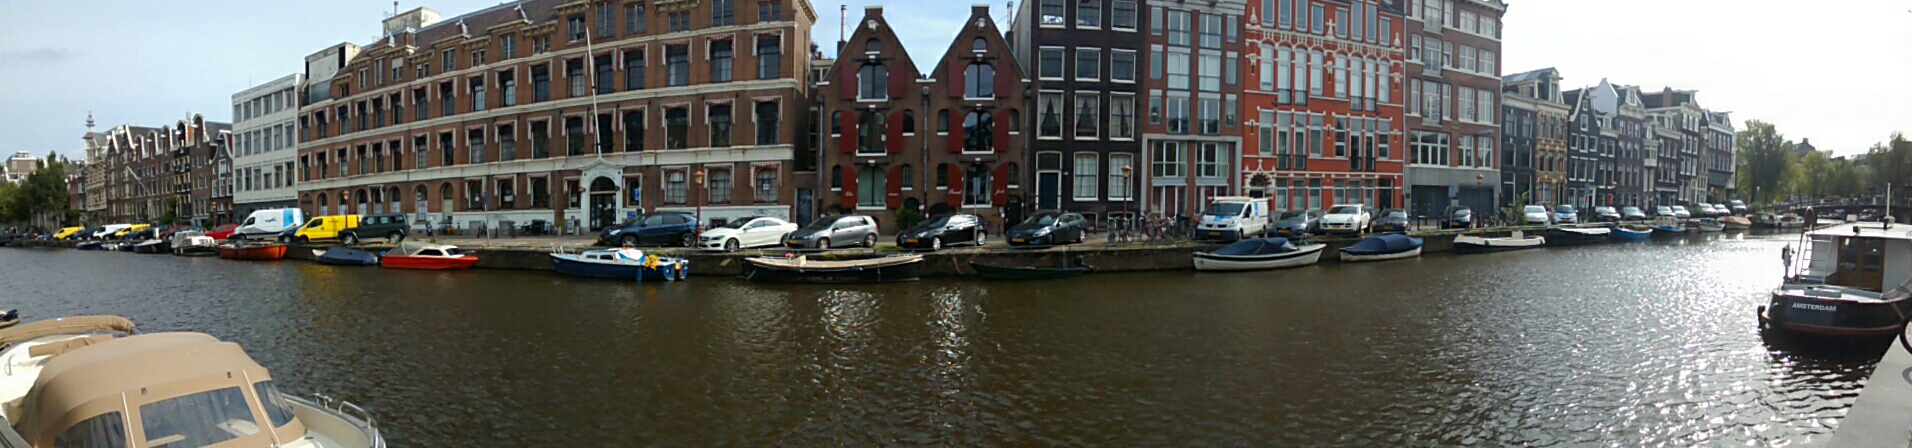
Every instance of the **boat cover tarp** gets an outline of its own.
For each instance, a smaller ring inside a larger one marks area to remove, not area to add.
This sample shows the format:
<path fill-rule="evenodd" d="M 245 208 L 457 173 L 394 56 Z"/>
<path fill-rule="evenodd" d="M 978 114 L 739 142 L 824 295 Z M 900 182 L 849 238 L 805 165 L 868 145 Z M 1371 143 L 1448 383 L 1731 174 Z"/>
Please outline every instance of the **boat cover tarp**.
<path fill-rule="evenodd" d="M 1370 255 L 1389 254 L 1405 252 L 1423 246 L 1423 240 L 1400 234 L 1388 234 L 1364 239 L 1349 247 L 1342 249 L 1343 253 L 1358 255 Z"/>
<path fill-rule="evenodd" d="M 1211 253 L 1215 255 L 1241 256 L 1271 255 L 1292 252 L 1298 250 L 1287 238 L 1268 238 L 1244 240 L 1233 243 Z"/>
<path fill-rule="evenodd" d="M 367 251 L 345 247 L 331 247 L 324 253 L 318 257 L 328 262 L 351 264 L 378 264 L 377 256 Z"/>
<path fill-rule="evenodd" d="M 5 329 L 0 331 L 0 346 L 8 345 L 18 342 L 45 336 L 82 333 L 98 331 L 129 332 L 134 328 L 134 323 L 125 318 L 117 316 L 78 316 L 33 322 Z"/>

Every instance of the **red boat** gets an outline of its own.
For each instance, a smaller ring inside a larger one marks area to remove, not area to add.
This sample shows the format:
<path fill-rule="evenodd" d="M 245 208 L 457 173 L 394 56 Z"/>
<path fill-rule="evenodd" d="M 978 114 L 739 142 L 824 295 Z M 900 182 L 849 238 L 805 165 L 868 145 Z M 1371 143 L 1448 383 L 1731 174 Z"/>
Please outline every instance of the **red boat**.
<path fill-rule="evenodd" d="M 226 240 L 234 234 L 238 226 L 234 224 L 227 224 L 215 228 L 209 231 L 204 235 L 219 241 Z"/>
<path fill-rule="evenodd" d="M 455 246 L 408 242 L 404 242 L 380 258 L 381 265 L 388 268 L 444 270 L 459 270 L 471 268 L 479 260 L 474 253 L 462 251 Z"/>
<path fill-rule="evenodd" d="M 239 260 L 279 260 L 284 258 L 288 249 L 286 245 L 273 243 L 228 243 L 218 245 L 215 249 L 220 258 Z"/>

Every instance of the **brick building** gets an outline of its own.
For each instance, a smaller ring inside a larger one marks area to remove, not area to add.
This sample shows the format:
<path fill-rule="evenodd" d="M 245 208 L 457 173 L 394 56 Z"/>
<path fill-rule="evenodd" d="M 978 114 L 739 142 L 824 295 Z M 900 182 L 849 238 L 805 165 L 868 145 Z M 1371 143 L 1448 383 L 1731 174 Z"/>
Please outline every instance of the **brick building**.
<path fill-rule="evenodd" d="M 1141 124 L 1145 163 L 1139 167 L 1139 178 L 1142 182 L 1142 213 L 1172 216 L 1195 216 L 1212 196 L 1240 195 L 1242 158 L 1241 84 L 1243 53 L 1242 24 L 1247 5 L 1244 0 L 1225 0 L 1209 2 L 1159 2 L 1149 5 L 1150 25 L 1146 36 L 1149 75 L 1140 79 L 1147 105 L 1147 119 Z M 1094 124 L 1085 126 L 1079 112 L 1073 130 L 1094 129 Z M 1083 107 L 1081 98 L 1077 98 L 1076 107 Z"/>
<path fill-rule="evenodd" d="M 1507 6 L 1499 0 L 1408 0 L 1404 8 L 1408 17 L 1405 43 L 1407 56 L 1407 119 L 1409 164 L 1406 170 L 1411 215 L 1435 216 L 1450 204 L 1466 205 L 1477 211 L 1495 210 L 1497 187 L 1492 179 L 1498 179 L 1498 135 L 1500 20 Z"/>
<path fill-rule="evenodd" d="M 1392 209 L 1401 205 L 1406 147 L 1403 140 L 1404 112 L 1400 77 L 1405 69 L 1401 38 L 1405 21 L 1393 3 L 1368 0 L 1344 1 L 1264 0 L 1249 4 L 1245 48 L 1249 62 L 1244 107 L 1250 118 L 1244 134 L 1243 181 L 1252 195 L 1273 197 L 1273 208 L 1284 210 L 1324 209 L 1335 204 L 1357 203 Z"/>
<path fill-rule="evenodd" d="M 1079 211 L 1092 221 L 1134 213 L 1141 208 L 1134 199 L 1142 193 L 1137 179 L 1146 172 L 1138 163 L 1141 147 L 1138 125 L 1148 48 L 1149 12 L 1140 0 L 1038 0 L 1022 2 L 1008 37 L 1019 64 L 1028 69 L 1032 94 L 1022 93 L 1036 103 L 1022 125 L 1033 127 L 1032 135 L 1024 135 L 1031 153 L 1031 209 Z M 1160 106 L 1154 120 L 1161 124 Z M 1188 72 L 1178 74 L 1186 81 Z"/>
<path fill-rule="evenodd" d="M 441 224 L 497 226 L 543 220 L 594 231 L 647 210 L 696 212 L 705 223 L 748 216 L 791 216 L 794 197 L 792 163 L 805 127 L 804 104 L 809 96 L 803 53 L 815 15 L 807 0 L 731 1 L 589 1 L 523 0 L 441 20 L 435 11 L 420 8 L 386 19 L 381 40 L 339 52 L 341 68 L 326 84 L 311 85 L 300 109 L 299 203 L 312 214 L 404 212 Z"/>

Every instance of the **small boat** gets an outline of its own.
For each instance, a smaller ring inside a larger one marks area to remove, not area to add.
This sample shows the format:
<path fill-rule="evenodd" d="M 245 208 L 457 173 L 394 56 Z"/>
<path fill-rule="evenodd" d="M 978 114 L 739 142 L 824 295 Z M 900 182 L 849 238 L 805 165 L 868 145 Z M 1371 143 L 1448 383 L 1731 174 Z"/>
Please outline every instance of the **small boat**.
<path fill-rule="evenodd" d="M 1683 225 L 1676 221 L 1668 219 L 1662 219 L 1652 225 L 1652 237 L 1657 238 L 1676 238 L 1683 237 L 1688 233 L 1688 229 Z"/>
<path fill-rule="evenodd" d="M 279 260 L 284 258 L 288 249 L 285 244 L 251 242 L 244 240 L 229 240 L 225 243 L 217 245 L 215 249 L 220 258 L 239 260 Z"/>
<path fill-rule="evenodd" d="M 1742 216 L 1728 216 L 1718 219 L 1727 230 L 1741 230 L 1750 229 L 1753 225 L 1751 220 Z"/>
<path fill-rule="evenodd" d="M 1780 286 L 1772 290 L 1769 304 L 1758 308 L 1757 314 L 1762 327 L 1824 337 L 1886 337 L 1902 333 L 1907 318 L 1912 316 L 1912 269 L 1888 269 L 1896 261 L 1912 257 L 1912 226 L 1866 222 L 1842 224 L 1807 232 L 1808 244 L 1796 270 L 1793 259 L 1786 259 L 1787 273 Z"/>
<path fill-rule="evenodd" d="M 641 250 L 632 248 L 592 250 L 576 254 L 553 253 L 549 255 L 556 271 L 563 274 L 585 277 L 628 280 L 634 280 L 640 282 L 685 280 L 688 276 L 689 261 L 683 258 L 665 257 L 655 254 L 647 254 Z"/>
<path fill-rule="evenodd" d="M 1639 241 L 1648 239 L 1653 233 L 1652 229 L 1648 227 L 1620 226 L 1612 229 L 1610 235 L 1612 239 L 1622 241 Z"/>
<path fill-rule="evenodd" d="M 1302 246 L 1296 246 L 1286 238 L 1275 237 L 1244 240 L 1232 243 L 1213 252 L 1197 252 L 1193 254 L 1195 269 L 1199 271 L 1238 271 L 1288 268 L 1316 264 L 1326 244 L 1310 244 Z"/>
<path fill-rule="evenodd" d="M 1514 231 L 1510 237 L 1481 237 L 1469 235 L 1461 235 L 1456 237 L 1453 242 L 1454 251 L 1459 254 L 1472 254 L 1541 248 L 1546 244 L 1546 238 L 1539 236 L 1525 236 L 1522 231 Z"/>
<path fill-rule="evenodd" d="M 1 446 L 64 446 L 111 447 L 212 446 L 344 448 L 372 448 L 386 445 L 371 415 L 356 405 L 319 396 L 316 402 L 282 391 L 271 372 L 251 358 L 241 346 L 199 332 L 134 333 L 134 323 L 118 316 L 78 316 L 28 323 L 0 330 L 0 347 L 9 367 L 0 372 L 0 400 L 6 403 L 0 414 L 9 424 L 0 427 Z"/>
<path fill-rule="evenodd" d="M 1052 279 L 1076 277 L 1095 271 L 1094 267 L 1082 263 L 1083 257 L 1077 256 L 1074 260 L 1075 266 L 1046 268 L 1042 267 L 1002 267 L 973 262 L 967 263 L 978 275 L 986 279 L 1009 280 L 1021 280 Z"/>
<path fill-rule="evenodd" d="M 0 329 L 8 328 L 20 323 L 21 319 L 16 309 L 5 309 L 4 311 L 0 311 Z"/>
<path fill-rule="evenodd" d="M 1417 257 L 1421 254 L 1424 243 L 1422 239 L 1409 237 L 1401 234 L 1387 234 L 1361 240 L 1353 245 L 1340 249 L 1340 262 L 1359 262 L 1393 260 Z"/>
<path fill-rule="evenodd" d="M 1561 227 L 1548 230 L 1547 243 L 1556 246 L 1566 246 L 1605 243 L 1613 230 L 1605 227 Z"/>
<path fill-rule="evenodd" d="M 1786 229 L 1799 229 L 1805 227 L 1805 219 L 1795 214 L 1790 213 L 1778 217 L 1774 224 L 1775 228 Z"/>
<path fill-rule="evenodd" d="M 134 252 L 135 243 L 130 241 L 125 241 L 123 242 L 113 243 L 111 250 L 122 252 Z"/>
<path fill-rule="evenodd" d="M 174 235 L 174 241 L 172 248 L 174 255 L 183 256 L 211 256 L 217 254 L 216 248 L 217 242 L 213 238 L 206 236 L 201 232 L 194 231 L 190 232 L 182 232 Z"/>
<path fill-rule="evenodd" d="M 1725 229 L 1725 225 L 1721 222 L 1712 218 L 1701 218 L 1696 220 L 1695 219 L 1696 227 L 1702 232 L 1720 232 Z"/>
<path fill-rule="evenodd" d="M 78 244 L 74 247 L 78 250 L 94 251 L 103 250 L 103 243 L 99 241 L 86 241 Z"/>
<path fill-rule="evenodd" d="M 349 266 L 371 266 L 379 264 L 379 256 L 366 251 L 347 247 L 332 247 L 325 250 L 311 250 L 315 257 L 317 262 L 321 264 Z"/>
<path fill-rule="evenodd" d="M 462 251 L 455 246 L 432 244 L 417 242 L 403 242 L 399 246 L 384 253 L 380 258 L 381 266 L 389 268 L 439 270 L 458 270 L 471 268 L 478 260 L 475 253 Z"/>
<path fill-rule="evenodd" d="M 170 252 L 171 246 L 170 241 L 156 238 L 140 242 L 133 245 L 133 250 L 135 253 L 148 254 L 161 254 Z"/>
<path fill-rule="evenodd" d="M 793 258 L 756 257 L 746 258 L 743 273 L 745 279 L 770 282 L 799 283 L 867 283 L 911 281 L 920 279 L 923 259 L 921 255 L 910 254 L 868 259 L 817 261 L 808 260 L 806 255 Z"/>

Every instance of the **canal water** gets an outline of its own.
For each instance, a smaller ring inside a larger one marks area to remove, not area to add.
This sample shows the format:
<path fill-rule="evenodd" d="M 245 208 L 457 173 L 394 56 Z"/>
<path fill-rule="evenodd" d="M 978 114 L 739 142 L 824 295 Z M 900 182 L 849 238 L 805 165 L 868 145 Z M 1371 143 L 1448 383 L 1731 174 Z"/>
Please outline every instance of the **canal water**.
<path fill-rule="evenodd" d="M 366 405 L 395 446 L 638 446 L 1101 445 L 1105 446 L 1772 445 L 1824 442 L 1850 405 L 1881 350 L 1864 347 L 1828 357 L 1756 331 L 1754 311 L 1780 276 L 1779 251 L 1793 236 L 1713 235 L 1703 239 L 1539 250 L 1233 274 L 1174 272 L 1094 275 L 1066 281 L 999 283 L 952 279 L 888 285 L 820 286 L 759 285 L 718 277 L 668 285 L 573 279 L 542 271 L 418 272 L 62 250 L 0 249 L 0 299 L 32 319 L 79 314 L 124 314 L 149 331 L 200 330 L 244 345 L 290 392 L 322 392 Z"/>

